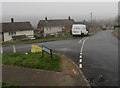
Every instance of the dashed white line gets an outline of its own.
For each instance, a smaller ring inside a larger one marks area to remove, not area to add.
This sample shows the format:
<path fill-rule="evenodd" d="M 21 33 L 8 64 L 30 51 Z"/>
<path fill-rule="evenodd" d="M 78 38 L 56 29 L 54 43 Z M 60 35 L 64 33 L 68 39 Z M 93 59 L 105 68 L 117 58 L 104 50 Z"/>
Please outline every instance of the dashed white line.
<path fill-rule="evenodd" d="M 82 40 L 79 41 L 80 44 L 82 42 L 82 46 L 81 45 L 80 56 L 79 57 L 80 59 L 79 59 L 80 64 L 79 64 L 79 68 L 82 68 L 82 64 L 81 64 L 82 63 L 82 52 L 83 52 L 83 47 L 84 47 L 85 41 L 87 40 L 88 37 L 87 38 L 83 38 Z M 83 42 L 82 41 L 83 41 Z"/>
<path fill-rule="evenodd" d="M 82 64 L 79 64 L 79 68 L 82 68 Z"/>
<path fill-rule="evenodd" d="M 82 61 L 82 59 L 79 59 L 80 64 Z"/>
<path fill-rule="evenodd" d="M 79 54 L 82 55 L 82 53 Z"/>
<path fill-rule="evenodd" d="M 79 58 L 82 58 L 82 56 L 81 54 Z"/>

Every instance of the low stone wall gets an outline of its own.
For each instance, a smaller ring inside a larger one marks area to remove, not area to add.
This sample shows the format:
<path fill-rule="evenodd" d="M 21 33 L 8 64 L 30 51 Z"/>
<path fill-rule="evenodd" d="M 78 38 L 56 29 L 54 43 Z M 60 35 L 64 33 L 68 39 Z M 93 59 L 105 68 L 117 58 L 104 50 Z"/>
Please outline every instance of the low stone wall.
<path fill-rule="evenodd" d="M 57 32 L 57 33 L 45 34 L 41 36 L 41 38 L 45 38 L 56 37 L 61 37 L 69 35 L 71 35 L 70 32 Z"/>

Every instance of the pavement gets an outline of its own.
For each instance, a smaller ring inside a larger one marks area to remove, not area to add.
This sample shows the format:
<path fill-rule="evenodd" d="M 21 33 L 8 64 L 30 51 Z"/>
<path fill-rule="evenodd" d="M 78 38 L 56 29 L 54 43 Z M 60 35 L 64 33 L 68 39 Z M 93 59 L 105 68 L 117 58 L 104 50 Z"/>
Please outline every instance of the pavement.
<path fill-rule="evenodd" d="M 46 71 L 36 69 L 32 69 L 26 68 L 18 67 L 3 65 L 3 76 L 2 74 L 3 78 L 2 77 L 3 81 L 19 86 L 74 86 L 79 84 L 75 83 L 75 78 L 69 75 L 63 73 Z"/>
<path fill-rule="evenodd" d="M 19 86 L 87 86 L 87 88 L 90 88 L 90 86 L 88 82 L 81 71 L 77 68 L 75 64 L 73 64 L 73 62 L 68 58 L 63 55 L 59 55 L 61 56 L 61 70 L 62 72 L 47 71 L 39 69 L 33 69 L 21 67 L 5 65 L 2 65 L 2 80 L 9 83 Z"/>
<path fill-rule="evenodd" d="M 94 82 L 95 85 L 102 86 L 117 86 L 118 84 L 118 39 L 113 36 L 111 32 L 111 30 L 103 30 L 90 37 L 85 40 L 83 45 L 83 41 L 81 41 L 82 38 L 77 39 L 73 39 L 61 40 L 48 42 L 40 43 L 27 44 L 21 45 L 16 45 L 17 52 L 29 52 L 30 50 L 31 45 L 37 45 L 39 46 L 44 45 L 52 49 L 54 53 L 59 53 L 68 57 L 79 67 L 80 63 L 80 53 L 82 46 L 83 48 L 82 55 L 82 59 L 81 64 L 82 62 L 82 66 L 81 70 L 82 70 L 84 75 L 86 76 L 88 80 L 92 80 L 93 81 L 97 79 L 101 74 L 104 79 L 104 81 L 102 81 Z M 13 46 L 5 46 L 7 47 L 3 47 L 4 53 L 13 52 L 12 47 Z"/>

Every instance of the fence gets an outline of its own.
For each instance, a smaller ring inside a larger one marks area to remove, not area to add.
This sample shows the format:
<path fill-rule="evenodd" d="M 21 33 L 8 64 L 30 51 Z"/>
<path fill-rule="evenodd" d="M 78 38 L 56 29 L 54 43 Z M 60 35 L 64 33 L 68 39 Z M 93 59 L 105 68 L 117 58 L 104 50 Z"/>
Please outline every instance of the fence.
<path fill-rule="evenodd" d="M 56 37 L 60 37 L 64 36 L 71 35 L 70 31 L 66 32 L 60 32 L 47 34 L 42 35 L 40 34 L 41 35 L 37 34 L 36 39 L 41 38 L 45 38 Z"/>

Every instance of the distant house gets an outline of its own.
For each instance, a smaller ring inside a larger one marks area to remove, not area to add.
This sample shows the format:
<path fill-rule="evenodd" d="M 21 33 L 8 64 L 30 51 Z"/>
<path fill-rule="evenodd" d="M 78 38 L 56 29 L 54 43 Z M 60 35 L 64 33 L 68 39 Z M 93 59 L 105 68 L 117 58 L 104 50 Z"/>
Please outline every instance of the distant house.
<path fill-rule="evenodd" d="M 75 22 L 72 18 L 71 20 L 69 16 L 68 19 L 58 19 L 48 20 L 46 16 L 45 20 L 40 20 L 37 26 L 38 30 L 42 31 L 40 30 L 42 30 L 44 34 L 50 34 L 64 31 L 70 31 L 74 22 Z"/>
<path fill-rule="evenodd" d="M 0 31 L 0 36 L 2 36 L 1 40 L 0 41 L 2 41 L 3 42 L 12 40 L 14 36 L 20 37 L 21 35 L 23 37 L 29 35 L 33 35 L 34 33 L 33 27 L 32 26 L 30 22 L 14 22 L 14 20 L 12 17 L 11 22 L 4 23 L 0 23 L 1 26 L 2 24 L 2 31 Z"/>

